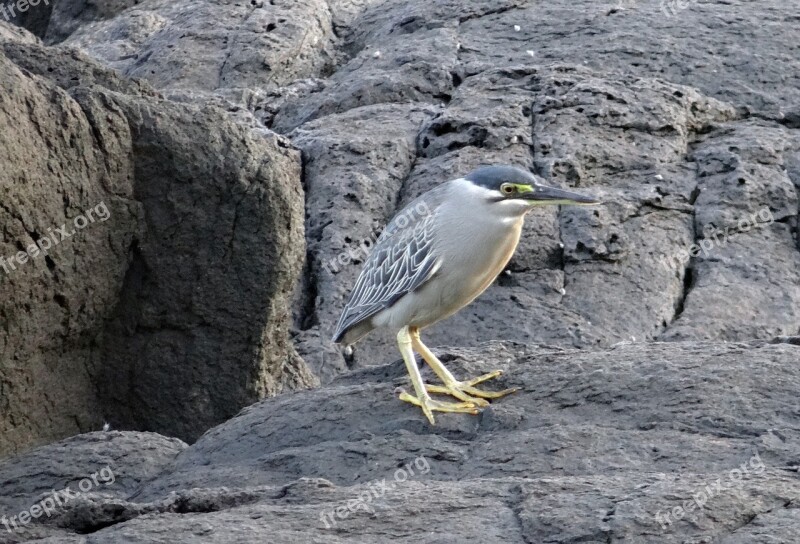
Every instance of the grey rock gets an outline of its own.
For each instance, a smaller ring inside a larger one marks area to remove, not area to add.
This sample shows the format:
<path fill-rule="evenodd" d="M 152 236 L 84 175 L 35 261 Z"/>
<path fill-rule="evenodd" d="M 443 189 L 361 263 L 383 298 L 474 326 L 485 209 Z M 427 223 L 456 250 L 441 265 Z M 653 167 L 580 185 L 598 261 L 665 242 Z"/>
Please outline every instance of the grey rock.
<path fill-rule="evenodd" d="M 92 22 L 106 20 L 132 6 L 136 5 L 139 0 L 35 0 L 27 2 L 28 8 L 23 13 L 19 13 L 15 2 L 5 2 L 6 13 L 10 14 L 12 4 L 16 9 L 15 16 L 6 20 L 27 29 L 47 43 L 51 44 L 61 42 L 81 26 Z M 5 15 L 1 10 L 0 15 Z"/>
<path fill-rule="evenodd" d="M 326 0 L 313 0 L 308 2 L 280 1 L 260 1 L 221 4 L 209 1 L 187 3 L 168 0 L 145 0 L 110 19 L 79 27 L 64 43 L 84 48 L 93 56 L 128 76 L 146 79 L 159 88 L 204 90 L 209 91 L 234 87 L 274 87 L 287 84 L 298 78 L 314 76 L 328 70 L 333 58 L 332 42 L 335 38 L 331 14 Z"/>
<path fill-rule="evenodd" d="M 44 39 L 49 43 L 59 43 L 63 41 L 79 28 L 87 24 L 98 21 L 104 21 L 112 18 L 125 10 L 138 4 L 140 0 L 51 0 L 53 5 Z"/>
<path fill-rule="evenodd" d="M 0 16 L 2 16 L 0 24 L 7 23 L 11 23 L 27 30 L 39 38 L 44 38 L 48 26 L 51 13 L 54 5 L 58 0 L 27 0 L 23 2 L 13 1 L 3 2 L 0 6 Z"/>
<path fill-rule="evenodd" d="M 460 58 L 464 64 L 480 67 L 523 63 L 542 64 L 567 62 L 607 73 L 627 73 L 692 86 L 704 94 L 733 104 L 743 109 L 782 119 L 796 108 L 800 91 L 798 82 L 800 57 L 794 55 L 800 35 L 795 13 L 783 2 L 772 0 L 759 3 L 758 8 L 742 0 L 706 2 L 671 0 L 649 2 L 632 0 L 603 3 L 582 0 L 575 2 L 554 2 L 530 4 L 462 22 L 459 29 L 462 43 Z"/>
<path fill-rule="evenodd" d="M 93 491 L 102 490 L 107 497 L 126 498 L 135 493 L 143 483 L 150 481 L 161 473 L 187 445 L 180 440 L 151 433 L 108 431 L 100 431 L 80 435 L 35 449 L 17 457 L 6 460 L 0 465 L 0 483 L 3 489 L 0 505 L 3 512 L 18 512 L 30 506 L 31 500 L 68 487 L 80 492 L 79 483 L 107 467 L 111 470 L 98 476 L 99 486 L 92 481 Z"/>
<path fill-rule="evenodd" d="M 129 154 L 113 152 L 126 146 L 126 121 L 118 111 L 108 109 L 103 116 L 109 128 L 101 142 L 80 105 L 61 88 L 26 72 L 0 53 L 0 67 L 3 90 L 0 94 L 0 163 L 4 164 L 0 172 L 0 256 L 4 259 L 0 277 L 0 314 L 2 320 L 0 372 L 0 455 L 34 444 L 101 427 L 104 414 L 93 383 L 99 369 L 92 360 L 97 338 L 118 299 L 128 264 L 128 248 L 138 234 L 142 207 L 134 198 Z M 41 248 L 24 253 L 38 241 Z M 74 223 L 80 217 L 83 230 Z M 65 225 L 62 235 L 56 230 Z M 94 213 L 89 223 L 87 213 Z"/>
<path fill-rule="evenodd" d="M 0 23 L 0 43 L 5 42 L 17 42 L 33 44 L 35 43 L 39 43 L 39 39 L 34 35 L 23 28 L 13 25 Z"/>
<path fill-rule="evenodd" d="M 575 346 L 678 337 L 666 332 L 685 309 L 685 300 L 699 271 L 692 261 L 677 258 L 682 250 L 691 248 L 695 235 L 694 214 L 708 213 L 717 204 L 705 199 L 707 178 L 698 168 L 695 157 L 698 137 L 727 147 L 731 129 L 746 142 L 756 137 L 747 120 L 738 121 L 735 108 L 685 87 L 634 78 L 605 79 L 586 69 L 569 67 L 531 68 L 517 67 L 485 71 L 465 80 L 444 110 L 425 125 L 417 138 L 417 159 L 399 189 L 401 204 L 446 179 L 486 162 L 511 162 L 526 164 L 557 184 L 585 187 L 607 202 L 596 209 L 540 209 L 529 218 L 519 250 L 502 278 L 471 306 L 425 333 L 431 343 L 468 345 L 498 337 L 516 340 L 567 343 Z M 302 356 L 324 352 L 328 370 L 378 363 L 394 352 L 394 338 L 374 334 L 357 346 L 352 361 L 321 345 L 335 321 L 345 295 L 340 288 L 352 285 L 360 260 L 347 258 L 330 281 L 317 274 L 316 305 L 312 307 L 323 329 L 310 345 L 298 344 Z M 786 305 L 771 305 L 763 319 L 774 325 L 743 328 L 708 305 L 715 326 L 698 329 L 698 338 L 719 339 L 766 338 L 796 332 L 794 261 L 790 230 L 787 245 L 771 249 L 789 256 L 781 268 L 775 299 L 792 292 Z M 314 198 L 318 184 L 307 184 L 308 208 L 317 212 L 309 217 L 326 225 L 325 243 L 309 242 L 312 260 L 319 251 L 330 264 L 327 248 L 341 246 L 336 240 L 344 236 L 353 249 L 371 238 L 357 227 L 370 219 L 351 221 L 366 211 L 380 228 L 386 213 L 361 204 L 356 212 L 341 204 L 348 198 L 344 190 L 326 182 L 321 202 L 333 209 L 325 212 Z M 777 188 L 765 177 L 761 200 L 780 210 L 782 220 L 794 221 L 797 205 L 793 187 L 784 173 Z M 783 127 L 763 123 L 761 140 L 781 169 L 787 149 L 793 149 Z M 365 131 L 358 125 L 342 131 L 347 115 L 334 115 L 308 123 L 317 129 L 329 123 L 345 135 L 335 147 L 347 149 L 347 138 Z M 335 162 L 323 163 L 326 154 L 306 149 L 314 168 L 307 170 L 307 176 L 341 179 L 333 170 Z M 370 166 L 375 154 L 352 153 L 347 175 L 363 171 L 365 176 L 376 177 Z M 741 296 L 757 305 L 764 292 L 752 291 Z M 304 126 L 290 134 L 303 149 Z M 743 208 L 757 206 L 748 192 Z M 752 323 L 752 316 L 744 312 L 738 320 Z M 335 302 L 332 310 L 325 309 L 327 300 Z M 342 235 L 331 230 L 342 224 Z M 309 239 L 318 237 L 309 226 Z M 708 129 L 719 123 L 719 131 Z"/>
<path fill-rule="evenodd" d="M 264 401 L 207 433 L 169 467 L 126 497 L 89 494 L 19 538 L 89 542 L 450 542 L 470 540 L 514 542 L 792 542 L 798 531 L 798 302 L 798 189 L 800 185 L 798 21 L 785 2 L 560 2 L 421 0 L 357 0 L 228 4 L 149 1 L 74 27 L 66 41 L 144 85 L 87 72 L 74 52 L 28 53 L 18 44 L 2 46 L 14 64 L 67 90 L 101 134 L 131 132 L 132 157 L 107 166 L 139 164 L 128 183 L 143 211 L 135 225 L 138 254 L 120 252 L 131 260 L 113 316 L 101 315 L 99 361 L 121 352 L 124 375 L 105 365 L 94 407 L 113 400 L 120 423 L 193 436 L 279 384 L 251 379 L 255 361 L 276 341 L 279 351 L 267 369 L 286 361 L 291 388 L 312 383 L 285 336 L 324 383 L 343 375 L 325 388 Z M 462 345 L 435 350 L 461 377 L 503 367 L 512 371 L 490 387 L 520 386 L 522 392 L 494 404 L 479 417 L 440 415 L 435 428 L 393 397 L 394 386 L 408 386 L 402 363 L 372 366 L 396 358 L 393 337 L 375 334 L 346 356 L 327 340 L 370 241 L 391 216 L 419 193 L 486 162 L 514 162 L 555 183 L 599 196 L 605 204 L 591 209 L 541 209 L 531 214 L 520 249 L 496 284 L 469 308 L 424 333 L 430 346 Z M 257 284 L 255 269 L 285 262 L 272 250 L 237 260 L 245 276 L 198 272 L 217 248 L 216 235 L 245 220 L 247 248 L 257 247 L 265 231 L 247 221 L 270 213 L 249 200 L 234 206 L 208 195 L 221 177 L 238 187 L 259 152 L 275 163 L 277 188 L 293 191 L 286 263 L 274 321 L 257 302 L 273 287 Z M 409 469 L 423 455 L 431 469 L 403 483 L 393 481 L 399 468 Z M 690 249 L 714 239 L 713 229 L 731 229 L 725 242 L 689 258 Z M 773 220 L 744 232 L 739 221 L 765 210 Z M 178 225 L 163 209 L 176 202 L 184 210 L 200 209 Z M 305 251 L 307 259 L 292 302 L 290 329 L 288 292 Z M 302 245 L 299 183 L 305 191 L 305 249 Z M 163 170 L 182 182 L 183 192 L 157 176 Z M 141 397 L 125 397 L 133 373 Z M 465 347 L 500 338 L 519 342 Z M 701 508 L 691 501 L 702 492 L 709 496 Z M 197 422 L 172 415 L 200 412 Z M 378 493 L 380 480 L 398 484 Z M 243 296 L 223 296 L 234 284 Z M 223 223 L 209 233 L 209 216 Z M 163 103 L 153 89 L 177 103 Z"/>
<path fill-rule="evenodd" d="M 717 339 L 730 340 L 798 334 L 800 327 L 798 308 L 800 301 L 800 257 L 797 240 L 798 193 L 787 172 L 794 147 L 790 130 L 751 121 L 724 125 L 693 143 L 691 155 L 697 166 L 698 195 L 695 203 L 694 226 L 696 236 L 695 253 L 690 255 L 691 276 L 680 312 L 672 326 L 664 334 L 662 339 Z"/>
<path fill-rule="evenodd" d="M 343 35 L 344 63 L 313 92 L 290 98 L 274 117 L 273 128 L 287 131 L 312 119 L 315 127 L 346 122 L 337 112 L 366 105 L 423 100 L 443 108 L 419 133 L 413 167 L 402 184 L 396 210 L 419 193 L 485 162 L 512 162 L 527 166 L 555 184 L 584 188 L 608 201 L 596 210 L 542 210 L 530 216 L 521 245 L 504 276 L 471 306 L 425 333 L 431 344 L 469 345 L 494 338 L 551 342 L 577 346 L 657 339 L 697 338 L 739 340 L 797 333 L 797 195 L 789 182 L 799 143 L 791 120 L 796 89 L 784 75 L 797 61 L 783 55 L 797 43 L 797 29 L 779 3 L 762 3 L 755 12 L 748 3 L 689 3 L 686 9 L 667 3 L 622 3 L 616 8 L 587 2 L 530 6 L 523 2 L 478 3 L 386 1 L 367 7 Z M 770 262 L 769 268 L 715 261 L 712 269 L 700 258 L 677 258 L 703 239 L 703 227 L 725 207 L 729 222 L 767 206 L 785 227 L 774 243 L 758 244 L 756 262 Z M 327 368 L 342 369 L 386 361 L 394 352 L 394 338 L 376 333 L 358 345 L 351 359 L 322 344 L 343 302 L 332 310 L 316 306 L 320 330 L 305 333 L 315 341 L 297 345 L 304 358 L 324 351 Z M 739 170 L 749 170 L 749 186 L 731 193 L 731 177 L 708 175 L 702 162 L 723 160 L 722 154 L 740 154 Z M 332 281 L 320 274 L 314 283 L 316 299 L 342 300 L 341 285 L 353 285 L 350 270 Z M 347 225 L 342 233 L 328 229 L 328 244 L 348 236 L 356 248 L 369 237 L 347 222 L 353 213 L 347 207 L 330 225 Z M 353 156 L 348 169 L 369 175 L 376 155 Z M 383 224 L 386 211 L 366 208 L 374 224 Z M 315 199 L 308 199 L 309 217 L 323 214 Z M 744 31 L 752 16 L 767 27 Z M 325 166 L 315 159 L 315 176 L 324 176 Z M 310 244 L 310 259 L 315 259 L 320 246 Z M 735 48 L 747 35 L 748 51 Z M 341 192 L 323 202 L 344 200 Z"/>
<path fill-rule="evenodd" d="M 500 368 L 508 372 L 486 388 L 519 387 L 520 392 L 492 404 L 480 416 L 439 414 L 432 428 L 416 408 L 395 399 L 394 387 L 410 385 L 401 361 L 347 374 L 326 387 L 261 401 L 203 436 L 130 497 L 88 495 L 49 521 L 31 525 L 29 531 L 69 531 L 79 527 L 86 534 L 73 541 L 89 543 L 140 542 L 448 542 L 480 540 L 510 542 L 609 542 L 791 542 L 800 527 L 797 514 L 800 413 L 796 392 L 800 384 L 796 345 L 703 342 L 631 344 L 593 351 L 504 343 L 441 350 L 440 355 L 460 378 Z M 107 447 L 122 450 L 105 456 L 123 460 L 133 441 L 113 440 Z"/>
<path fill-rule="evenodd" d="M 152 433 L 122 432 L 110 431 L 79 435 L 63 441 L 38 448 L 23 455 L 0 463 L 0 484 L 4 492 L 0 500 L 0 510 L 4 516 L 0 534 L 0 542 L 11 543 L 51 538 L 55 542 L 80 542 L 80 538 L 74 531 L 83 532 L 92 527 L 92 517 L 84 514 L 87 504 L 103 504 L 101 509 L 114 519 L 122 519 L 123 512 L 113 505 L 134 493 L 145 482 L 159 475 L 187 445 L 183 442 Z M 43 523 L 24 524 L 20 521 L 19 513 L 30 512 L 34 504 L 45 510 L 37 519 Z"/>
<path fill-rule="evenodd" d="M 233 415 L 238 409 L 262 397 L 315 383 L 288 341 L 290 294 L 301 269 L 304 254 L 301 187 L 297 154 L 275 135 L 255 132 L 229 120 L 224 113 L 210 107 L 200 110 L 168 103 L 124 102 L 120 105 L 131 125 L 133 148 L 148 150 L 136 158 L 137 195 L 145 210 L 146 237 L 133 250 L 133 258 L 115 315 L 105 331 L 106 350 L 103 358 L 115 358 L 116 368 L 106 367 L 102 381 L 112 423 L 125 428 L 145 426 L 168 434 L 194 439 L 210 426 Z M 143 364 L 147 373 L 136 376 Z"/>
<path fill-rule="evenodd" d="M 607 200 L 595 210 L 540 210 L 530 216 L 521 248 L 500 280 L 471 307 L 425 333 L 430 343 L 468 345 L 496 338 L 583 346 L 658 339 L 764 340 L 798 333 L 797 240 L 798 128 L 798 24 L 782 2 L 707 2 L 561 2 L 418 0 L 280 2 L 224 5 L 149 0 L 78 26 L 66 41 L 128 76 L 144 78 L 178 102 L 220 106 L 245 126 L 266 126 L 285 134 L 303 151 L 308 257 L 302 282 L 296 287 L 293 340 L 298 351 L 324 382 L 351 368 L 384 362 L 394 357 L 394 338 L 375 333 L 348 357 L 326 341 L 362 260 L 357 255 L 388 219 L 416 194 L 483 163 L 504 161 L 528 167 L 552 183 L 584 189 Z M 695 244 L 703 243 L 707 226 L 721 227 L 767 207 L 776 219 L 767 239 L 743 237 L 742 244 L 757 244 L 751 264 L 737 265 L 737 253 L 681 258 Z M 347 263 L 332 272 L 324 267 L 341 255 Z M 426 112 L 422 121 L 408 112 Z"/>
<path fill-rule="evenodd" d="M 144 81 L 125 79 L 115 72 L 95 62 L 81 50 L 73 48 L 58 48 L 44 47 L 37 41 L 26 40 L 20 44 L 18 40 L 11 40 L 7 42 L 0 42 L 0 49 L 4 55 L 22 69 L 51 81 L 63 90 L 70 90 L 76 87 L 88 87 L 97 86 L 111 91 L 138 96 L 158 97 L 158 93 Z M 13 27 L 0 25 L 0 29 Z M 41 45 L 38 47 L 32 47 L 28 45 Z"/>
<path fill-rule="evenodd" d="M 327 114 L 343 112 L 357 107 L 387 103 L 422 102 L 437 103 L 449 100 L 453 85 L 451 74 L 457 64 L 454 45 L 457 40 L 454 28 L 442 26 L 416 32 L 412 42 L 407 34 L 401 33 L 389 36 L 378 45 L 361 50 L 357 56 L 333 74 L 326 82 L 323 91 L 309 96 L 300 96 L 298 100 L 288 102 L 275 117 L 274 128 L 280 132 L 286 132 L 308 121 Z M 414 49 L 409 51 L 410 42 Z"/>
<path fill-rule="evenodd" d="M 4 329 L 0 339 L 3 384 L 0 450 L 4 454 L 63 436 L 99 428 L 106 419 L 116 427 L 154 429 L 191 440 L 261 397 L 317 383 L 289 342 L 291 294 L 305 255 L 299 154 L 275 133 L 238 124 L 217 108 L 177 104 L 159 98 L 149 85 L 125 80 L 74 51 L 4 41 L 0 47 L 4 89 L 2 162 L 7 165 L 0 174 L 2 226 L 0 256 L 8 258 L 91 210 L 97 221 L 53 249 L 52 253 L 15 266 L 0 276 L 0 308 Z M 106 205 L 105 219 L 96 207 Z"/>

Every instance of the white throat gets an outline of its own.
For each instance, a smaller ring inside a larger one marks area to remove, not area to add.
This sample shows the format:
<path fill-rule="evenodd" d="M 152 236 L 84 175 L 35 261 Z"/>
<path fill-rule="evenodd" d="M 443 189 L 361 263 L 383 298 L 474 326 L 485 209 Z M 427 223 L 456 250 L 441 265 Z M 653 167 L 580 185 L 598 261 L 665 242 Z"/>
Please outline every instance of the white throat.
<path fill-rule="evenodd" d="M 492 190 L 476 185 L 465 179 L 459 178 L 452 181 L 452 188 L 457 194 L 452 196 L 454 201 L 459 201 L 461 206 L 473 211 L 475 218 L 484 218 L 497 221 L 511 225 L 521 220 L 533 207 L 531 203 L 525 200 L 513 199 L 496 201 L 498 197 L 502 196 L 499 191 Z"/>

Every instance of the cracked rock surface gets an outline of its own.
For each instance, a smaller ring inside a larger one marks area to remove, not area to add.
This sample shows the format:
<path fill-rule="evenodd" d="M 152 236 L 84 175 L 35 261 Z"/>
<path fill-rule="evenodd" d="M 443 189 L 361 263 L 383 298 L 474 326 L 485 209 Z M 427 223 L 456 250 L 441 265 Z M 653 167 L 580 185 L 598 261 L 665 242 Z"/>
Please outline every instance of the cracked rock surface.
<path fill-rule="evenodd" d="M 795 542 L 800 529 L 798 513 L 800 277 L 800 22 L 794 2 L 614 0 L 251 0 L 54 0 L 17 21 L 41 38 L 0 21 L 0 258 L 16 254 L 52 229 L 104 200 L 112 216 L 9 275 L 0 274 L 0 457 L 112 422 L 113 428 L 155 431 L 187 441 L 131 431 L 82 435 L 5 461 L 0 467 L 0 514 L 13 514 L 109 465 L 118 477 L 113 485 L 94 487 L 49 517 L 0 535 L 0 542 L 545 542 Z M 432 429 L 415 409 L 394 399 L 393 388 L 408 385 L 391 336 L 374 333 L 348 356 L 328 341 L 369 247 L 389 218 L 422 192 L 482 164 L 503 162 L 527 167 L 553 185 L 576 188 L 605 202 L 593 208 L 543 208 L 530 213 L 519 250 L 495 284 L 472 305 L 423 334 L 445 361 L 464 377 L 503 367 L 511 372 L 490 386 L 522 388 L 476 417 L 441 415 Z"/>
<path fill-rule="evenodd" d="M 44 34 L 49 42 L 78 47 L 128 77 L 144 79 L 174 101 L 220 107 L 245 126 L 269 128 L 286 136 L 303 153 L 307 251 L 303 276 L 295 288 L 292 336 L 298 352 L 323 383 L 345 371 L 393 359 L 393 338 L 375 333 L 346 358 L 328 339 L 367 250 L 387 220 L 418 193 L 484 163 L 512 162 L 531 169 L 553 183 L 580 188 L 606 200 L 594 209 L 543 209 L 531 214 L 520 249 L 503 276 L 475 304 L 425 333 L 430 344 L 470 345 L 500 337 L 520 342 L 543 341 L 579 347 L 612 345 L 620 341 L 765 339 L 800 333 L 797 218 L 800 177 L 800 26 L 793 11 L 777 0 L 754 4 L 740 0 L 679 3 L 649 1 L 579 2 L 416 0 L 333 0 L 224 3 L 144 0 L 132 6 L 115 0 L 81 12 L 78 0 L 60 0 Z M 759 217 L 753 228 L 738 228 Z"/>
<path fill-rule="evenodd" d="M 491 405 L 481 415 L 437 414 L 437 426 L 430 427 L 415 407 L 396 400 L 395 387 L 408 385 L 402 362 L 353 372 L 322 388 L 264 400 L 208 432 L 191 447 L 156 435 L 114 432 L 88 434 L 37 450 L 0 465 L 0 484 L 13 491 L 0 505 L 15 512 L 39 500 L 43 490 L 61 489 L 106 465 L 116 472 L 117 481 L 79 496 L 46 520 L 31 524 L 11 538 L 0 532 L 0 541 L 100 543 L 291 542 L 460 542 L 479 539 L 490 542 L 693 542 L 754 543 L 793 542 L 800 527 L 798 462 L 800 422 L 798 346 L 790 344 L 702 343 L 631 344 L 593 351 L 510 343 L 487 343 L 474 348 L 443 348 L 437 354 L 462 378 L 501 368 L 507 373 L 486 388 L 519 387 L 520 391 Z M 47 471 L 34 469 L 45 461 Z"/>
<path fill-rule="evenodd" d="M 0 257 L 6 258 L 0 277 L 0 453 L 6 454 L 61 437 L 102 427 L 104 420 L 125 429 L 150 429 L 191 440 L 261 397 L 317 383 L 289 341 L 291 292 L 303 264 L 303 208 L 299 154 L 277 134 L 237 124 L 218 108 L 175 103 L 159 97 L 150 85 L 128 81 L 76 51 L 45 48 L 31 40 L 0 42 L 0 163 Z M 54 240 L 47 255 L 27 249 L 44 239 Z M 92 224 L 75 222 L 94 210 Z M 65 235 L 55 234 L 65 224 Z"/>

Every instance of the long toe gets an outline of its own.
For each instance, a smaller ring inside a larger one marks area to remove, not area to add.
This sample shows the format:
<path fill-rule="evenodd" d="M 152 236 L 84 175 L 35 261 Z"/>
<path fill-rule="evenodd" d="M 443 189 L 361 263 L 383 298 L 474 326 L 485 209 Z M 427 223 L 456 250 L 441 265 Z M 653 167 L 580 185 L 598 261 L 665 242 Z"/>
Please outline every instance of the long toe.
<path fill-rule="evenodd" d="M 513 393 L 517 391 L 517 388 L 511 388 L 500 391 L 486 391 L 482 390 L 469 386 L 462 386 L 461 390 L 470 395 L 474 397 L 486 399 L 497 399 Z"/>
<path fill-rule="evenodd" d="M 432 410 L 451 413 L 465 413 L 473 415 L 476 415 L 480 413 L 481 409 L 472 402 L 467 402 L 455 403 L 439 401 L 434 399 L 429 398 L 424 401 Z"/>
<path fill-rule="evenodd" d="M 491 372 L 469 380 L 460 383 L 460 390 L 474 397 L 489 399 L 495 399 L 500 398 L 515 392 L 519 389 L 516 388 L 511 388 L 500 391 L 486 391 L 473 387 L 476 385 L 503 375 L 503 370 L 496 370 Z"/>
<path fill-rule="evenodd" d="M 484 407 L 489 405 L 488 401 L 478 397 L 471 396 L 461 389 L 435 385 L 425 384 L 425 388 L 429 393 L 449 395 L 454 397 L 464 402 L 472 403 L 477 406 Z"/>
<path fill-rule="evenodd" d="M 496 370 L 491 372 L 470 380 L 466 380 L 464 383 L 469 386 L 474 386 L 484 382 L 498 377 L 503 374 L 503 370 Z"/>
<path fill-rule="evenodd" d="M 427 396 L 420 398 L 411 395 L 402 389 L 398 398 L 402 401 L 410 403 L 421 408 L 432 425 L 436 424 L 432 412 L 435 411 L 450 413 L 465 413 L 473 415 L 477 415 L 481 411 L 480 407 L 473 402 L 466 402 L 454 403 L 438 401 Z"/>
<path fill-rule="evenodd" d="M 464 402 L 471 402 L 478 406 L 483 407 L 488 406 L 489 402 L 484 399 L 498 399 L 517 391 L 517 388 L 511 388 L 500 391 L 487 391 L 473 387 L 476 385 L 491 379 L 498 377 L 504 373 L 500 369 L 472 379 L 459 382 L 457 381 L 449 382 L 442 386 L 436 385 L 425 384 L 425 389 L 430 393 L 450 395 Z"/>
<path fill-rule="evenodd" d="M 398 398 L 402 401 L 410 403 L 421 408 L 423 412 L 429 421 L 431 425 L 435 425 L 435 420 L 431 410 L 430 406 L 428 406 L 418 398 L 412 395 L 401 389 Z"/>

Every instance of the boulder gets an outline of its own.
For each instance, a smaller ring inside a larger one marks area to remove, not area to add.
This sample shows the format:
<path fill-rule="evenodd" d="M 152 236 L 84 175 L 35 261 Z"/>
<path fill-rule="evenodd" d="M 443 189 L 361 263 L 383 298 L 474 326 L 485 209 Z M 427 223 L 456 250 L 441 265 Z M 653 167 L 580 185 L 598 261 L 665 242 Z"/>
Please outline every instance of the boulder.
<path fill-rule="evenodd" d="M 800 38 L 793 16 L 779 0 L 751 4 L 739 2 L 527 2 L 523 0 L 317 0 L 310 2 L 192 3 L 146 0 L 130 7 L 115 1 L 66 23 L 57 22 L 71 4 L 64 0 L 55 6 L 50 28 L 68 28 L 66 41 L 127 76 L 143 78 L 175 102 L 219 106 L 242 124 L 272 128 L 303 150 L 308 260 L 294 299 L 294 344 L 323 382 L 347 370 L 393 359 L 394 338 L 374 333 L 347 356 L 327 341 L 368 247 L 385 222 L 422 191 L 484 163 L 511 162 L 526 167 L 554 184 L 581 189 L 604 199 L 604 205 L 591 209 L 541 209 L 531 214 L 520 249 L 501 278 L 469 308 L 426 332 L 430 344 L 470 345 L 495 338 L 585 346 L 660 339 L 761 340 L 800 332 L 797 233 L 799 171 L 798 55 L 792 55 Z M 737 225 L 760 215 L 768 219 L 744 233 Z"/>
<path fill-rule="evenodd" d="M 83 48 L 96 58 L 127 76 L 146 79 L 158 88 L 209 91 L 232 88 L 271 87 L 285 85 L 299 78 L 314 76 L 329 69 L 334 55 L 331 44 L 335 37 L 332 15 L 326 0 L 313 0 L 306 2 L 284 1 L 258 1 L 239 3 L 221 3 L 205 0 L 190 3 L 167 0 L 144 0 L 109 19 L 78 27 L 64 43 Z"/>
<path fill-rule="evenodd" d="M 53 5 L 44 38 L 49 43 L 60 43 L 81 27 L 97 21 L 104 21 L 112 18 L 125 10 L 138 4 L 140 0 L 51 0 Z"/>
<path fill-rule="evenodd" d="M 732 340 L 765 339 L 800 332 L 797 223 L 798 197 L 796 86 L 791 81 L 798 60 L 786 55 L 799 37 L 782 3 L 762 2 L 757 11 L 738 3 L 619 3 L 616 7 L 589 2 L 470 2 L 386 1 L 368 5 L 339 37 L 340 62 L 331 76 L 316 81 L 313 89 L 282 94 L 279 110 L 264 119 L 277 131 L 286 132 L 303 148 L 309 131 L 343 133 L 341 140 L 329 143 L 328 163 L 305 149 L 312 179 L 339 180 L 341 163 L 346 163 L 348 175 L 380 179 L 373 166 L 396 156 L 392 148 L 376 144 L 369 152 L 348 149 L 348 142 L 364 128 L 359 118 L 394 104 L 434 105 L 438 110 L 419 130 L 409 172 L 400 183 L 394 213 L 421 192 L 485 163 L 511 162 L 528 168 L 556 185 L 574 187 L 604 199 L 604 205 L 591 209 L 542 209 L 530 214 L 519 250 L 500 279 L 470 307 L 423 333 L 431 345 L 469 345 L 497 338 L 578 346 L 605 345 L 646 340 L 705 339 Z M 358 345 L 352 357 L 324 347 L 362 260 L 348 255 L 358 255 L 385 223 L 386 213 L 346 187 L 308 182 L 307 229 L 321 216 L 327 221 L 322 245 L 310 240 L 308 288 L 318 304 L 301 306 L 303 342 L 297 348 L 324 381 L 343 370 L 378 363 L 395 356 L 394 337 L 374 333 Z M 318 266 L 341 254 L 348 263 L 332 273 Z M 729 228 L 760 214 L 764 219 L 747 232 Z M 726 242 L 708 242 L 715 233 L 726 233 Z"/>
<path fill-rule="evenodd" d="M 2 43 L 2 147 L 0 212 L 3 228 L 0 255 L 5 258 L 0 287 L 3 404 L 0 452 L 6 453 L 59 437 L 99 428 L 105 420 L 128 429 L 151 429 L 190 440 L 259 398 L 316 383 L 288 340 L 291 294 L 305 255 L 299 154 L 280 136 L 236 123 L 218 108 L 179 104 L 159 98 L 149 85 L 129 82 L 76 52 L 17 42 Z"/>
<path fill-rule="evenodd" d="M 127 121 L 118 109 L 108 109 L 102 118 L 109 129 L 99 134 L 79 103 L 57 85 L 31 74 L 0 54 L 0 127 L 0 226 L 0 315 L 3 323 L 0 338 L 0 382 L 2 386 L 0 418 L 0 453 L 4 454 L 35 444 L 98 428 L 103 424 L 103 408 L 94 385 L 100 362 L 94 358 L 98 338 L 118 301 L 130 260 L 129 248 L 141 234 L 142 204 L 135 199 Z"/>
<path fill-rule="evenodd" d="M 319 542 L 360 543 L 485 541 L 508 542 L 702 542 L 749 543 L 790 542 L 800 529 L 798 471 L 800 412 L 796 392 L 800 386 L 797 345 L 786 343 L 650 343 L 591 350 L 493 342 L 474 348 L 443 348 L 437 354 L 461 378 L 501 368 L 507 373 L 486 388 L 519 387 L 518 393 L 495 402 L 480 415 L 437 414 L 436 426 L 430 426 L 417 408 L 396 399 L 395 387 L 410 387 L 402 361 L 350 373 L 322 388 L 261 401 L 209 432 L 187 449 L 163 440 L 157 464 L 176 454 L 158 475 L 140 465 L 134 444 L 123 432 L 100 444 L 101 432 L 53 446 L 71 461 L 49 466 L 48 487 L 62 469 L 64 483 L 96 469 L 99 463 L 152 477 L 127 496 L 115 484 L 89 490 L 51 515 L 12 534 L 18 541 L 49 536 L 50 541 L 87 543 Z M 0 467 L 0 480 L 29 470 L 44 453 L 35 452 Z M 28 504 L 41 500 L 32 483 Z M 149 448 L 159 443 L 154 436 L 143 443 Z M 30 474 L 25 481 L 36 482 L 42 477 Z M 87 443 L 96 455 L 86 458 Z M 19 482 L 17 500 L 25 488 Z"/>

